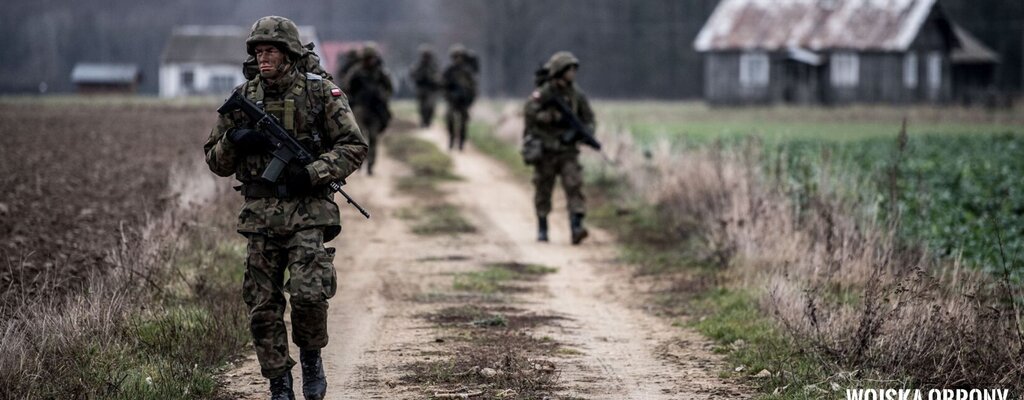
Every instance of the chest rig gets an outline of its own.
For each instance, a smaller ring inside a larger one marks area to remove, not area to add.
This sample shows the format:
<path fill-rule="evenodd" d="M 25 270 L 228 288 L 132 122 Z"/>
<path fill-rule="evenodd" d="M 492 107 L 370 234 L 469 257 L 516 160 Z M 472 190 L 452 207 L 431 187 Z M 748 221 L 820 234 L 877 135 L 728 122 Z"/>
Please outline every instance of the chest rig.
<path fill-rule="evenodd" d="M 319 154 L 323 152 L 322 134 L 319 128 L 319 121 L 324 109 L 323 102 L 313 98 L 312 93 L 318 93 L 322 91 L 322 77 L 315 74 L 305 74 L 305 76 L 299 77 L 283 95 L 270 99 L 265 94 L 263 87 L 258 80 L 250 80 L 246 86 L 246 97 L 261 105 L 267 113 L 273 115 L 278 118 L 282 125 L 311 151 Z"/>
<path fill-rule="evenodd" d="M 296 78 L 293 84 L 281 94 L 267 95 L 259 79 L 254 79 L 247 82 L 244 88 L 246 97 L 260 105 L 265 112 L 277 118 L 285 129 L 310 152 L 318 156 L 330 148 L 321 130 L 325 103 L 315 95 L 323 91 L 322 77 L 314 74 L 307 74 Z M 270 154 L 254 154 L 247 157 L 237 174 L 243 183 L 240 189 L 246 197 L 289 197 L 284 190 L 284 182 L 269 184 L 260 180 L 259 176 L 271 159 Z"/>

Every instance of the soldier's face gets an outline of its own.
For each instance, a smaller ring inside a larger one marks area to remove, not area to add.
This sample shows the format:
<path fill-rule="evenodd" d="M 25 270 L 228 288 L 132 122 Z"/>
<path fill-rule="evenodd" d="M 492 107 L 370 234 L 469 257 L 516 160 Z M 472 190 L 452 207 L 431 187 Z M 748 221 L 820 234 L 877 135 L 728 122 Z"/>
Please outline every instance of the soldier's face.
<path fill-rule="evenodd" d="M 269 44 L 261 44 L 254 47 L 254 51 L 261 76 L 266 79 L 274 79 L 281 75 L 285 61 L 285 55 L 274 46 Z"/>
<path fill-rule="evenodd" d="M 574 65 L 575 66 L 571 66 L 565 70 L 562 75 L 562 79 L 568 82 L 574 82 L 576 74 L 578 67 Z"/>

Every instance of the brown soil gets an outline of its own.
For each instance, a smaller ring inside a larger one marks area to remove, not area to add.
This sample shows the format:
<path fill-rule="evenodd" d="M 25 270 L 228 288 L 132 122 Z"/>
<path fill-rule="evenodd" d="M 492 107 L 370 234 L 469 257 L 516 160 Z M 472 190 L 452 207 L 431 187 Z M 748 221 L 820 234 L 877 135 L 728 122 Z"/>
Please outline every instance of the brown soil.
<path fill-rule="evenodd" d="M 423 399 L 451 388 L 422 378 L 438 356 L 461 352 L 489 354 L 488 347 L 514 345 L 513 338 L 529 349 L 552 350 L 534 342 L 552 343 L 565 349 L 565 355 L 541 362 L 531 359 L 537 354 L 527 353 L 520 358 L 506 357 L 504 364 L 535 363 L 537 369 L 557 369 L 549 388 L 558 387 L 558 398 L 621 399 L 716 399 L 748 397 L 747 390 L 718 378 L 721 358 L 711 352 L 711 343 L 692 330 L 675 327 L 648 312 L 631 279 L 630 269 L 618 261 L 615 242 L 607 233 L 591 227 L 591 237 L 583 246 L 570 246 L 564 208 L 552 214 L 552 243 L 535 243 L 532 191 L 494 161 L 471 148 L 455 155 L 455 172 L 463 178 L 442 185 L 450 200 L 478 230 L 473 234 L 420 236 L 412 233 L 408 222 L 399 217 L 400 210 L 419 204 L 420 199 L 394 192 L 396 180 L 408 172 L 394 159 L 379 159 L 373 178 L 353 177 L 347 190 L 373 212 L 373 220 L 365 220 L 343 206 L 344 234 L 331 245 L 338 247 L 339 291 L 333 300 L 329 318 L 331 341 L 324 353 L 329 382 L 329 399 Z M 515 270 L 528 263 L 556 267 L 557 272 L 515 282 L 532 290 L 494 294 L 500 298 L 491 304 L 478 295 L 452 292 L 452 275 L 504 264 Z M 251 355 L 223 376 L 226 397 L 254 399 L 266 397 L 266 382 L 259 374 L 255 358 Z M 451 340 L 451 325 L 465 326 L 497 314 L 505 315 L 509 330 L 515 323 L 516 335 L 501 338 L 505 329 L 476 328 L 490 333 L 479 338 L 500 338 L 500 343 Z M 446 135 L 436 128 L 415 133 L 442 146 Z M 482 384 L 475 374 L 465 384 Z"/>
<path fill-rule="evenodd" d="M 82 287 L 91 275 L 104 273 L 119 263 L 120 249 L 132 248 L 144 233 L 143 228 L 149 220 L 163 211 L 175 195 L 168 189 L 176 185 L 170 172 L 182 161 L 196 158 L 186 156 L 198 153 L 213 121 L 209 109 L 126 106 L 75 105 L 71 106 L 0 104 L 0 263 L 0 316 L 28 302 L 56 301 Z"/>

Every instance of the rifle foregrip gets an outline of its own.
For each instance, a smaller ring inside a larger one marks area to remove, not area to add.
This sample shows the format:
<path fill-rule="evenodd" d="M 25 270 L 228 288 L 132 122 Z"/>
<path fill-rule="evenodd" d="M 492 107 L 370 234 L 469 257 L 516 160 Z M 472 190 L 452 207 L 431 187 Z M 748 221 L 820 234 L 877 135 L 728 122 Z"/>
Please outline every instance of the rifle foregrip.
<path fill-rule="evenodd" d="M 285 162 L 277 158 L 273 158 L 270 162 L 267 167 L 262 174 L 261 178 L 268 182 L 277 182 L 285 167 L 287 166 Z"/>

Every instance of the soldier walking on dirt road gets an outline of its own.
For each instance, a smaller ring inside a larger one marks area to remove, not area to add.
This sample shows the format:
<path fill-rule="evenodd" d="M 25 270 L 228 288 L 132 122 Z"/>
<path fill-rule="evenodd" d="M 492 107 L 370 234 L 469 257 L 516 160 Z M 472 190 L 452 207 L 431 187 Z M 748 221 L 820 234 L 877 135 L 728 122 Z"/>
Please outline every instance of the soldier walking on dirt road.
<path fill-rule="evenodd" d="M 421 127 L 429 127 L 432 122 L 434 116 L 438 92 L 440 85 L 439 67 L 433 52 L 428 45 L 425 44 L 420 46 L 419 51 L 420 56 L 417 62 L 410 71 L 409 77 L 412 81 L 415 87 L 416 95 L 421 121 Z"/>
<path fill-rule="evenodd" d="M 393 92 L 393 86 L 390 75 L 384 67 L 382 58 L 379 50 L 375 44 L 367 43 L 360 52 L 360 62 L 351 69 L 341 82 L 345 92 L 349 95 L 353 111 L 363 135 L 367 138 L 369 145 L 369 151 L 366 161 L 367 173 L 371 176 L 375 163 L 377 150 L 378 136 L 384 133 L 392 117 L 388 102 Z"/>
<path fill-rule="evenodd" d="M 551 197 L 556 178 L 560 176 L 567 200 L 570 214 L 571 240 L 574 245 L 578 244 L 589 235 L 583 224 L 585 209 L 585 200 L 582 189 L 583 181 L 582 167 L 579 161 L 578 142 L 566 142 L 564 133 L 571 128 L 569 121 L 570 117 L 562 114 L 555 102 L 560 102 L 573 113 L 589 132 L 593 132 L 596 124 L 594 114 L 586 97 L 574 83 L 579 64 L 578 59 L 569 52 L 563 51 L 554 54 L 544 66 L 548 78 L 537 81 L 540 85 L 531 95 L 524 107 L 525 126 L 523 156 L 525 161 L 534 167 L 533 181 L 535 188 L 534 204 L 538 221 L 538 241 L 548 242 L 548 224 L 547 217 L 552 208 Z"/>
<path fill-rule="evenodd" d="M 287 18 L 270 16 L 259 19 L 253 26 L 246 43 L 247 52 L 257 60 L 258 75 L 234 89 L 277 118 L 285 129 L 316 156 L 316 161 L 307 165 L 289 164 L 277 183 L 269 183 L 261 178 L 271 159 L 268 140 L 243 113 L 233 112 L 222 115 L 204 146 L 207 164 L 215 174 L 225 177 L 233 175 L 241 182 L 240 191 L 245 199 L 238 218 L 237 230 L 249 240 L 242 296 L 250 310 L 250 327 L 262 375 L 270 380 L 272 400 L 294 399 L 292 369 L 295 362 L 289 355 L 284 315 L 286 304 L 285 291 L 290 294 L 293 341 L 300 349 L 303 394 L 306 399 L 324 399 L 327 383 L 320 352 L 328 343 L 327 320 L 328 299 L 334 295 L 337 286 L 333 249 L 323 245 L 341 232 L 339 210 L 327 185 L 343 179 L 359 168 L 367 153 L 367 144 L 356 123 L 344 93 L 329 80 L 308 70 L 309 49 L 300 45 L 297 26 Z M 287 271 L 290 275 L 289 281 L 284 280 Z"/>
<path fill-rule="evenodd" d="M 449 150 L 454 149 L 457 143 L 459 150 L 463 149 L 467 133 L 467 126 L 469 122 L 469 110 L 477 95 L 477 83 L 475 75 L 478 66 L 474 56 L 461 44 L 456 44 L 451 47 L 449 53 L 452 62 L 445 70 L 442 77 L 442 85 L 447 103 L 446 120 L 449 136 Z"/>
<path fill-rule="evenodd" d="M 361 48 L 350 48 L 341 55 L 339 55 L 337 64 L 339 67 L 334 76 L 339 80 L 338 83 L 343 79 L 354 66 L 358 65 L 360 58 L 360 52 Z"/>

